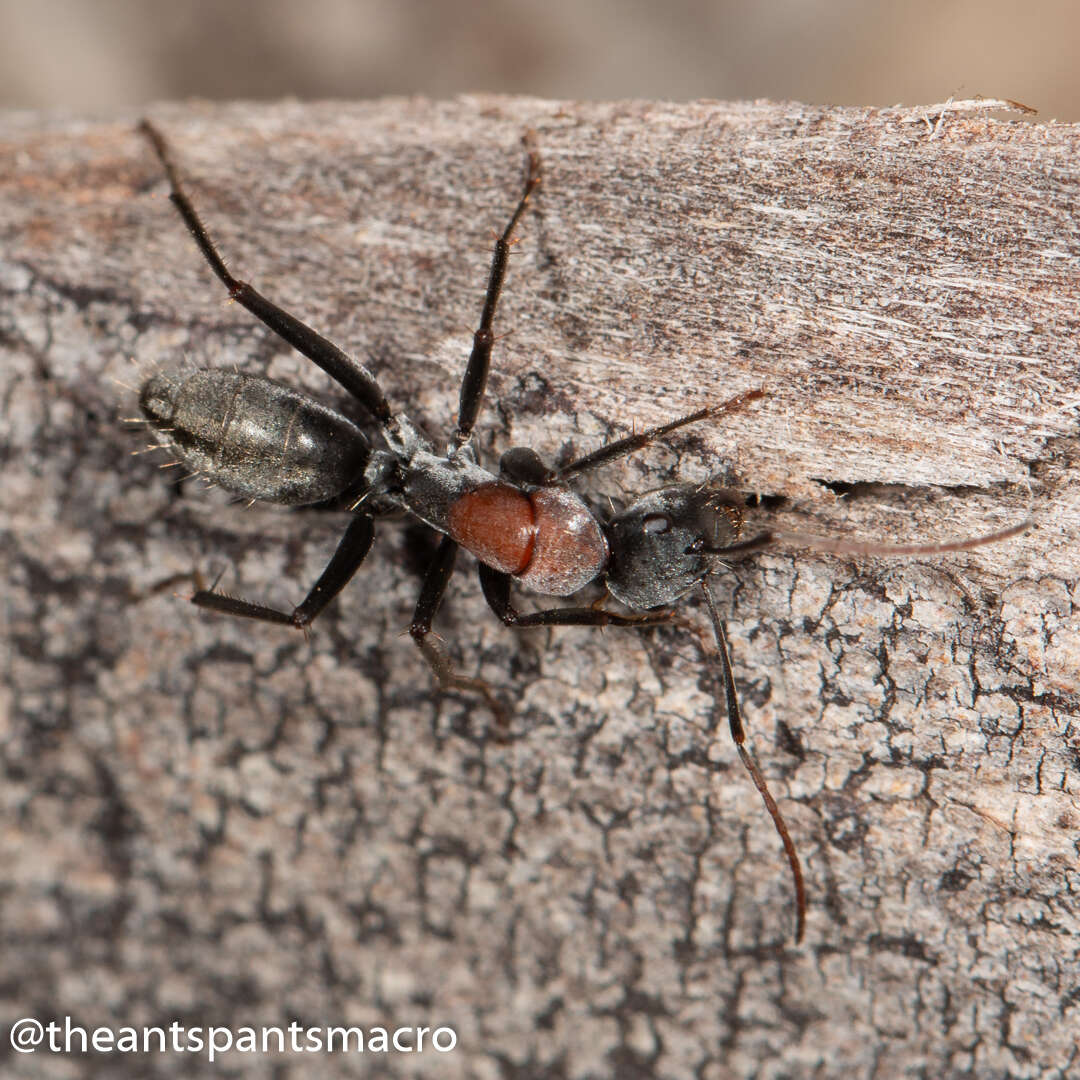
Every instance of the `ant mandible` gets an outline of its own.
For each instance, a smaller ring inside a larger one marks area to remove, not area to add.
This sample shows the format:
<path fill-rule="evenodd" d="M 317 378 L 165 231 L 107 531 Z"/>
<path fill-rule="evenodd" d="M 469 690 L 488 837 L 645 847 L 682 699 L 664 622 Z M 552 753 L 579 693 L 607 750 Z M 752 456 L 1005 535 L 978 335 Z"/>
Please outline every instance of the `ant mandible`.
<path fill-rule="evenodd" d="M 855 543 L 771 530 L 742 541 L 743 512 L 735 494 L 711 485 L 678 484 L 652 491 L 603 521 L 566 484 L 570 478 L 638 451 L 679 428 L 733 413 L 766 395 L 760 387 L 615 442 L 557 468 L 547 466 L 531 448 L 514 447 L 501 456 L 498 476 L 481 467 L 472 439 L 489 372 L 494 320 L 515 230 L 540 180 L 539 157 L 530 150 L 524 192 L 495 245 L 481 317 L 461 386 L 457 424 L 446 452 L 441 455 L 405 415 L 393 412 L 373 374 L 341 349 L 230 273 L 184 189 L 164 136 L 145 119 L 138 128 L 149 140 L 170 182 L 170 197 L 209 266 L 234 299 L 341 385 L 380 426 L 384 446 L 377 449 L 351 421 L 305 394 L 268 378 L 235 371 L 206 369 L 151 376 L 141 388 L 139 402 L 147 423 L 188 468 L 238 496 L 294 506 L 345 498 L 354 515 L 328 565 L 302 602 L 289 612 L 200 588 L 191 602 L 212 611 L 306 629 L 347 584 L 371 548 L 376 516 L 404 510 L 444 536 L 426 573 L 409 632 L 444 687 L 481 693 L 501 721 L 503 712 L 484 681 L 458 675 L 431 630 L 461 546 L 477 557 L 482 591 L 493 612 L 506 626 L 653 626 L 673 619 L 667 607 L 698 585 L 703 591 L 716 648 L 710 657 L 724 690 L 729 727 L 739 755 L 762 797 L 783 844 L 794 883 L 797 943 L 805 935 L 806 893 L 799 859 L 783 817 L 746 745 L 724 627 L 707 584 L 712 558 L 741 555 L 784 541 L 844 554 L 925 554 L 966 549 L 1018 534 L 1027 523 L 982 537 L 940 544 L 891 546 Z M 567 597 L 598 579 L 632 615 L 588 605 L 520 613 L 510 601 L 513 581 L 544 596 Z"/>

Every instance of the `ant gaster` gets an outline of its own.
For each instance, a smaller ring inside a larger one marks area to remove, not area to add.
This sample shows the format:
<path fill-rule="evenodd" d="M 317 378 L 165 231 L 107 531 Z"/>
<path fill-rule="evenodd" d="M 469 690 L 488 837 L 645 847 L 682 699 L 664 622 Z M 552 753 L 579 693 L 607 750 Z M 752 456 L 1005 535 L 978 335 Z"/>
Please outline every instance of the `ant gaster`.
<path fill-rule="evenodd" d="M 794 883 L 797 942 L 804 934 L 806 899 L 800 863 L 789 832 L 761 772 L 746 746 L 724 628 L 706 581 L 714 557 L 742 555 L 782 540 L 840 553 L 921 554 L 964 549 L 1017 534 L 1026 524 L 980 538 L 935 545 L 888 546 L 854 543 L 772 530 L 742 541 L 743 514 L 736 496 L 712 485 L 679 484 L 652 491 L 603 521 L 565 483 L 572 477 L 635 452 L 681 427 L 731 414 L 766 395 L 763 389 L 752 389 L 664 424 L 619 440 L 558 468 L 547 467 L 530 448 L 512 448 L 501 456 L 498 476 L 480 466 L 472 439 L 489 372 L 494 320 L 515 230 L 540 179 L 538 156 L 530 150 L 524 192 L 495 246 L 480 322 L 461 386 L 457 425 L 446 452 L 441 455 L 405 415 L 392 411 L 373 374 L 325 338 L 230 273 L 183 188 L 164 137 L 147 120 L 139 124 L 166 172 L 173 202 L 207 263 L 234 299 L 339 383 L 379 425 L 384 446 L 375 447 L 351 421 L 305 394 L 265 377 L 214 368 L 151 376 L 140 389 L 140 407 L 152 429 L 188 468 L 236 495 L 294 506 L 345 497 L 354 515 L 331 560 L 304 600 L 289 613 L 202 588 L 191 599 L 198 607 L 305 629 L 346 585 L 371 548 L 376 516 L 403 510 L 444 535 L 423 582 L 409 632 L 443 685 L 482 694 L 499 718 L 502 712 L 485 682 L 458 675 L 431 630 L 461 546 L 477 557 L 482 590 L 491 609 L 506 626 L 652 626 L 672 620 L 665 608 L 697 586 L 703 590 L 716 647 L 711 659 L 723 688 L 731 735 L 783 842 Z M 633 613 L 625 614 L 594 606 L 557 608 L 521 614 L 510 601 L 513 581 L 545 596 L 566 597 L 597 580 Z"/>

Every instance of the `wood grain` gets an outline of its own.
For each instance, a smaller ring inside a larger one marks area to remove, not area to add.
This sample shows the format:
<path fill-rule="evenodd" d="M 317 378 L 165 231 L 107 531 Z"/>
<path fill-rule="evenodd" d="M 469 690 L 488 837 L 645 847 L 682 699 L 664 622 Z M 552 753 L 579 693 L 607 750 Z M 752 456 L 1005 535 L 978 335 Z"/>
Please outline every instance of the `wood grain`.
<path fill-rule="evenodd" d="M 753 744 L 803 854 L 812 905 L 805 947 L 791 946 L 790 886 L 775 835 L 720 726 L 696 637 L 687 631 L 511 633 L 487 613 L 466 557 L 437 625 L 459 663 L 515 706 L 509 742 L 488 738 L 489 717 L 473 700 L 436 694 L 405 629 L 430 541 L 420 529 L 383 525 L 368 563 L 310 636 L 196 613 L 174 575 L 223 572 L 228 590 L 279 605 L 295 602 L 321 569 L 344 524 L 340 513 L 238 507 L 192 483 L 176 485 L 117 418 L 134 412 L 134 387 L 152 366 L 231 365 L 267 372 L 342 405 L 328 381 L 222 296 L 168 202 L 158 166 L 134 130 L 136 117 L 0 116 L 0 375 L 4 404 L 2 504 L 7 666 L 2 711 L 5 1017 L 50 1011 L 86 1023 L 257 1023 L 450 1024 L 460 1037 L 453 1055 L 380 1060 L 386 1076 L 812 1076 L 1068 1076 L 1077 1062 L 1080 731 L 1077 726 L 1080 342 L 1080 127 L 1031 123 L 974 101 L 920 109 L 825 109 L 785 103 L 585 104 L 479 97 L 451 101 L 157 107 L 153 111 L 232 270 L 369 362 L 393 403 L 441 438 L 449 431 L 493 240 L 518 196 L 527 134 L 543 159 L 543 181 L 514 253 L 479 446 L 489 461 L 514 444 L 557 458 L 761 384 L 764 401 L 587 479 L 598 506 L 670 480 L 714 478 L 763 499 L 754 524 L 897 541 L 974 535 L 1033 517 L 1025 537 L 951 557 L 877 560 L 771 550 L 717 576 Z M 294 1055 L 295 1076 L 341 1075 L 356 1065 Z M 111 1075 L 146 1075 L 136 1058 L 115 1057 Z M 157 1058 L 154 1075 L 182 1075 L 186 1061 Z M 245 1075 L 270 1075 L 277 1059 L 244 1062 Z M 71 1075 L 93 1075 L 94 1062 L 70 1059 Z"/>

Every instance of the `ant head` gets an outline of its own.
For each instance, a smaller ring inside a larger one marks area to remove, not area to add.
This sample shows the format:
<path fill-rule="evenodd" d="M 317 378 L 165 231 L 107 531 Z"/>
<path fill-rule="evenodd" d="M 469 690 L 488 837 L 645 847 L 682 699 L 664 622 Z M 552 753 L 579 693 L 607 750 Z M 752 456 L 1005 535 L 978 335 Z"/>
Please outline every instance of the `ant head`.
<path fill-rule="evenodd" d="M 611 520 L 606 529 L 611 550 L 611 561 L 606 577 L 607 588 L 616 599 L 639 611 L 672 603 L 707 576 L 709 550 L 735 543 L 741 531 L 743 517 L 736 498 L 732 493 L 706 486 L 678 485 L 655 490 L 645 495 Z"/>

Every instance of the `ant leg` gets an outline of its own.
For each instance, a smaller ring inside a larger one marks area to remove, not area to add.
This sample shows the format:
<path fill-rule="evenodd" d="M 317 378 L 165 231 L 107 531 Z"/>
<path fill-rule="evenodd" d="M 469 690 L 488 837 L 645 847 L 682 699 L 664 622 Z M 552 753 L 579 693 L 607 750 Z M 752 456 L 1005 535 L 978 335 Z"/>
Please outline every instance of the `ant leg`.
<path fill-rule="evenodd" d="M 524 191 L 508 224 L 496 241 L 480 323 L 475 333 L 473 346 L 461 387 L 457 427 L 454 437 L 455 445 L 460 448 L 469 439 L 479 413 L 489 372 L 491 352 L 494 340 L 493 322 L 505 275 L 513 233 L 532 193 L 540 182 L 539 156 L 531 150 L 528 156 L 528 171 Z"/>
<path fill-rule="evenodd" d="M 369 551 L 374 535 L 373 519 L 368 515 L 360 515 L 351 522 L 329 563 L 302 603 L 290 613 L 256 604 L 210 590 L 201 589 L 193 595 L 192 602 L 198 606 L 220 613 L 249 618 L 305 629 L 342 590 L 351 578 Z"/>
<path fill-rule="evenodd" d="M 649 626 L 670 623 L 674 617 L 670 611 L 653 612 L 625 615 L 594 607 L 575 607 L 548 609 L 521 614 L 510 603 L 511 576 L 480 564 L 479 575 L 484 596 L 495 615 L 507 626 L 519 628 L 562 625 L 573 626 Z"/>
<path fill-rule="evenodd" d="M 228 290 L 230 298 L 238 302 L 290 345 L 318 365 L 357 399 L 380 424 L 386 425 L 391 420 L 391 410 L 374 376 L 362 365 L 297 318 L 265 298 L 249 284 L 235 278 L 228 270 L 182 185 L 164 136 L 148 120 L 141 120 L 137 129 L 148 138 L 167 176 L 171 189 L 170 198 L 192 235 L 206 262 Z"/>
<path fill-rule="evenodd" d="M 627 437 L 602 447 L 557 470 L 554 477 L 557 482 L 572 474 L 586 471 L 636 452 L 665 435 L 679 428 L 713 417 L 734 413 L 750 402 L 766 396 L 766 392 L 759 388 L 742 393 L 716 406 L 709 406 L 670 422 Z"/>
<path fill-rule="evenodd" d="M 140 591 L 131 590 L 128 595 L 129 602 L 137 603 L 170 589 L 183 582 L 191 582 L 199 590 L 205 589 L 205 583 L 201 573 L 198 569 L 186 572 L 177 572 L 159 580 Z"/>
<path fill-rule="evenodd" d="M 409 632 L 443 688 L 476 693 L 483 697 L 501 729 L 508 725 L 508 716 L 486 681 L 457 674 L 445 649 L 431 628 L 453 572 L 459 544 L 448 537 L 444 537 L 425 575 Z"/>

